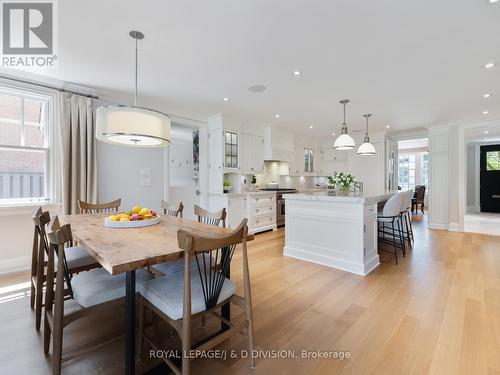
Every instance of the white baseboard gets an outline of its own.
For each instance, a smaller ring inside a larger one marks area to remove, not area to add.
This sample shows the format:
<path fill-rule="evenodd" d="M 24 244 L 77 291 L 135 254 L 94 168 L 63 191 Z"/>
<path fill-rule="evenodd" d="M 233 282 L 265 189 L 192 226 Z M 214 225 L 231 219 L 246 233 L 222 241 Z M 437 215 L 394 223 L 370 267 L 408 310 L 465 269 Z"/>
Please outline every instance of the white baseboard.
<path fill-rule="evenodd" d="M 29 257 L 17 257 L 15 258 L 11 258 L 0 260 L 0 275 L 3 275 L 7 274 L 20 272 L 29 270 L 31 265 L 31 261 Z"/>
<path fill-rule="evenodd" d="M 443 223 L 435 223 L 429 222 L 428 224 L 428 228 L 430 229 L 445 230 L 449 230 L 449 224 Z"/>
<path fill-rule="evenodd" d="M 463 232 L 464 230 L 464 225 L 457 223 L 450 223 L 448 227 L 449 232 L 450 231 L 459 232 Z"/>

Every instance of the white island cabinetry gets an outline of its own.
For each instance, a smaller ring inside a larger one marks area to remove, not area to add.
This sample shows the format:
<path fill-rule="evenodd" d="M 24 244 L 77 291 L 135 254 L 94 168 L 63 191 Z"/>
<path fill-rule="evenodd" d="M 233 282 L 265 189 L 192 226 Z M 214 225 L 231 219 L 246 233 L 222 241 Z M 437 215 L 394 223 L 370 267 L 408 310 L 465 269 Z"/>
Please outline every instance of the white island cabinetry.
<path fill-rule="evenodd" d="M 394 193 L 388 192 L 355 196 L 337 196 L 329 192 L 313 193 L 291 194 L 285 196 L 287 210 L 286 215 L 284 255 L 324 265 L 364 276 L 370 272 L 379 265 L 379 259 L 377 245 L 377 204 L 388 199 Z"/>

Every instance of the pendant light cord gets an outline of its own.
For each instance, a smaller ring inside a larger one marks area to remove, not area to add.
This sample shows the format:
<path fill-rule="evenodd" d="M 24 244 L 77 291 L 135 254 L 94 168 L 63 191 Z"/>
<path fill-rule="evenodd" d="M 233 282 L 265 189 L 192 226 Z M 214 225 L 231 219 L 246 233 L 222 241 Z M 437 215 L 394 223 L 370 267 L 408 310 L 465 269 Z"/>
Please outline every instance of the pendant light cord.
<path fill-rule="evenodd" d="M 134 106 L 137 107 L 137 102 L 138 82 L 138 40 L 139 39 L 135 38 L 135 89 L 134 102 Z"/>

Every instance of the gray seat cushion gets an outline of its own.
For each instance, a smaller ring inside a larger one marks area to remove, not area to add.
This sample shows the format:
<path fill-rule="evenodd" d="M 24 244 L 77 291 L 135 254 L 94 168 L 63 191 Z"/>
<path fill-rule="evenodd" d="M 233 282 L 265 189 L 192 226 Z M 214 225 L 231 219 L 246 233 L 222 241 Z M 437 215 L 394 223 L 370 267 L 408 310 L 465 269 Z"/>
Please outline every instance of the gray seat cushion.
<path fill-rule="evenodd" d="M 90 307 L 113 300 L 124 297 L 126 292 L 125 289 L 126 274 L 112 275 L 103 268 L 98 269 L 76 275 L 71 279 L 71 284 L 74 300 L 83 307 Z M 136 271 L 136 290 L 139 290 L 141 285 L 144 281 L 152 279 L 152 275 L 146 271 L 142 269 Z"/>
<path fill-rule="evenodd" d="M 179 272 L 169 276 L 165 276 L 149 281 L 143 282 L 141 289 L 141 295 L 160 310 L 174 320 L 182 319 L 183 315 L 183 304 L 184 272 Z M 198 271 L 191 273 L 191 313 L 195 314 L 206 310 L 202 287 Z M 218 304 L 235 294 L 236 290 L 235 284 L 231 280 L 226 278 L 223 284 L 221 292 L 218 300 Z"/>
<path fill-rule="evenodd" d="M 170 262 L 166 262 L 152 266 L 155 270 L 165 275 L 172 275 L 176 273 L 184 271 L 184 258 L 178 259 L 180 260 Z M 193 255 L 190 262 L 191 264 L 191 272 L 195 271 L 198 272 L 198 268 L 195 257 Z M 201 255 L 198 255 L 198 260 L 200 263 L 200 269 L 202 266 L 203 260 Z M 215 264 L 215 259 L 212 255 L 212 265 Z M 206 257 L 205 260 L 206 264 L 209 262 L 208 257 Z M 218 261 L 220 262 L 220 258 Z"/>
<path fill-rule="evenodd" d="M 67 265 L 68 265 L 69 269 L 73 269 L 88 266 L 96 263 L 96 260 L 81 246 L 76 246 L 72 247 L 65 248 L 65 253 Z"/>

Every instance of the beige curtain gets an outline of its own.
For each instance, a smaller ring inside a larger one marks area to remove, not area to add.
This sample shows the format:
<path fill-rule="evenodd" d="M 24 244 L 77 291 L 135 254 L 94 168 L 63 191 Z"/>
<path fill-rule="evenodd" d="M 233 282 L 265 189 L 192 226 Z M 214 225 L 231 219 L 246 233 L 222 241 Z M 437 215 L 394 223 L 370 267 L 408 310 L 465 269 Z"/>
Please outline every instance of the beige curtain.
<path fill-rule="evenodd" d="M 78 213 L 78 199 L 88 202 L 97 202 L 97 172 L 95 132 L 92 109 L 92 99 L 69 93 L 61 93 L 59 106 L 60 114 L 60 126 L 62 161 L 62 196 L 63 214 L 69 214 Z"/>

